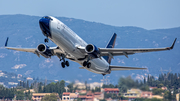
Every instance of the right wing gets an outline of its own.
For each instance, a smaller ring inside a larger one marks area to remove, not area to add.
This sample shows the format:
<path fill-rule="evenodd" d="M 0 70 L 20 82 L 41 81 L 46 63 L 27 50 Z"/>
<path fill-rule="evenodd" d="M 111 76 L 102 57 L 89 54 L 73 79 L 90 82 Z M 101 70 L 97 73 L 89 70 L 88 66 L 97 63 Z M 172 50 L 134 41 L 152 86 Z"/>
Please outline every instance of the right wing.
<path fill-rule="evenodd" d="M 110 65 L 109 68 L 110 66 L 111 71 L 122 70 L 142 70 L 143 69 L 144 70 L 148 68 L 143 68 L 131 67 L 118 66 L 114 66 Z"/>
<path fill-rule="evenodd" d="M 148 48 L 134 49 L 125 49 L 111 48 L 99 48 L 100 52 L 101 52 L 101 56 L 107 56 L 111 55 L 112 56 L 125 55 L 127 58 L 128 56 L 129 55 L 137 53 L 151 52 L 158 51 L 169 50 L 173 49 L 175 43 L 177 39 L 178 38 L 176 38 L 171 46 L 172 47 L 158 48 Z"/>

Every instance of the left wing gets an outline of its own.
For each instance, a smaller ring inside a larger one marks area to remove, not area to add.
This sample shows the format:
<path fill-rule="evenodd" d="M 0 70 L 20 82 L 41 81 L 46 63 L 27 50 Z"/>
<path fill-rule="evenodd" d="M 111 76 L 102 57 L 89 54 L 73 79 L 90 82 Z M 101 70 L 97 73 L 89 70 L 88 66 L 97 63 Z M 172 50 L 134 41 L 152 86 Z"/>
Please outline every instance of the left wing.
<path fill-rule="evenodd" d="M 41 54 L 43 56 L 46 58 L 49 57 L 44 54 L 40 52 L 35 48 L 23 48 L 11 47 L 7 47 L 8 39 L 9 39 L 8 37 L 5 44 L 5 48 L 12 50 L 21 51 L 26 52 L 30 52 L 36 54 L 39 58 Z M 63 53 L 59 48 L 60 47 L 50 47 L 49 50 L 51 50 L 52 54 L 51 53 L 52 56 L 55 55 Z"/>
<path fill-rule="evenodd" d="M 158 51 L 169 50 L 173 49 L 175 43 L 177 38 L 176 38 L 171 46 L 172 47 L 158 48 L 149 48 L 145 49 L 147 48 L 137 49 L 124 49 L 110 48 L 99 48 L 100 52 L 101 52 L 101 56 L 110 56 L 108 55 L 112 56 L 125 55 L 127 57 L 129 56 L 127 55 L 138 53 L 151 52 Z"/>

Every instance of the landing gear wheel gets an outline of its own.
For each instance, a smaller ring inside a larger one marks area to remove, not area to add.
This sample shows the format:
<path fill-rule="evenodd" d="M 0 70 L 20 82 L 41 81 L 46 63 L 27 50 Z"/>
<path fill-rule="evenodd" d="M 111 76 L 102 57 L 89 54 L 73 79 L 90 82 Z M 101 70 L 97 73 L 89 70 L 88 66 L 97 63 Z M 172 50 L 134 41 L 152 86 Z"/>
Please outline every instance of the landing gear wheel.
<path fill-rule="evenodd" d="M 63 61 L 61 64 L 62 68 L 65 68 L 65 63 Z"/>
<path fill-rule="evenodd" d="M 69 65 L 69 62 L 67 61 L 66 60 L 65 64 L 68 68 Z"/>
<path fill-rule="evenodd" d="M 90 68 L 91 67 L 91 63 L 89 61 L 87 64 L 87 68 Z"/>
<path fill-rule="evenodd" d="M 87 64 L 87 61 L 84 61 L 83 64 L 84 68 Z"/>
<path fill-rule="evenodd" d="M 45 40 L 44 38 L 44 42 L 48 42 L 49 41 L 47 37 Z"/>

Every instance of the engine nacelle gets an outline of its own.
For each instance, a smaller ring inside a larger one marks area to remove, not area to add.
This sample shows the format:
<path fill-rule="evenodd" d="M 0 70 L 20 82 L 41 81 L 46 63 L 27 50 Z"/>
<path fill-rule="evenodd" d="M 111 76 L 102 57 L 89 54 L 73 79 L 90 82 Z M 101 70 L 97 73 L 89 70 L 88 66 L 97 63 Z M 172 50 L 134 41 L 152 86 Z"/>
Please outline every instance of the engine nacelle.
<path fill-rule="evenodd" d="M 92 44 L 88 44 L 85 48 L 85 50 L 88 54 L 89 55 L 94 58 L 99 58 L 100 56 L 100 52 L 98 48 L 94 45 Z"/>
<path fill-rule="evenodd" d="M 37 47 L 38 52 L 43 56 L 46 58 L 50 58 L 53 54 L 53 53 L 49 48 L 47 45 L 43 44 L 39 44 Z"/>

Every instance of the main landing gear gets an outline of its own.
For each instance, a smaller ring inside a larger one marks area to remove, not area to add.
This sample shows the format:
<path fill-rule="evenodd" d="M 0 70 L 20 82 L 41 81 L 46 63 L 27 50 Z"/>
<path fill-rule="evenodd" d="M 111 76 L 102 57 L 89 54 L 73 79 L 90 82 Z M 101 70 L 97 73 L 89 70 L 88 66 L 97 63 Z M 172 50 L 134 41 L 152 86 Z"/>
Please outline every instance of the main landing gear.
<path fill-rule="evenodd" d="M 48 43 L 49 39 L 47 38 L 45 38 L 44 41 L 46 43 Z"/>
<path fill-rule="evenodd" d="M 88 69 L 89 68 L 91 67 L 91 63 L 89 62 L 90 58 L 88 56 L 88 60 L 83 62 L 83 66 L 85 67 L 86 65 Z"/>
<path fill-rule="evenodd" d="M 62 69 L 63 67 L 64 69 L 66 65 L 68 67 L 69 66 L 69 62 L 67 61 L 65 61 L 65 57 L 62 53 L 62 57 L 61 55 L 62 59 L 60 59 L 60 61 L 63 60 L 63 62 L 61 62 Z"/>

